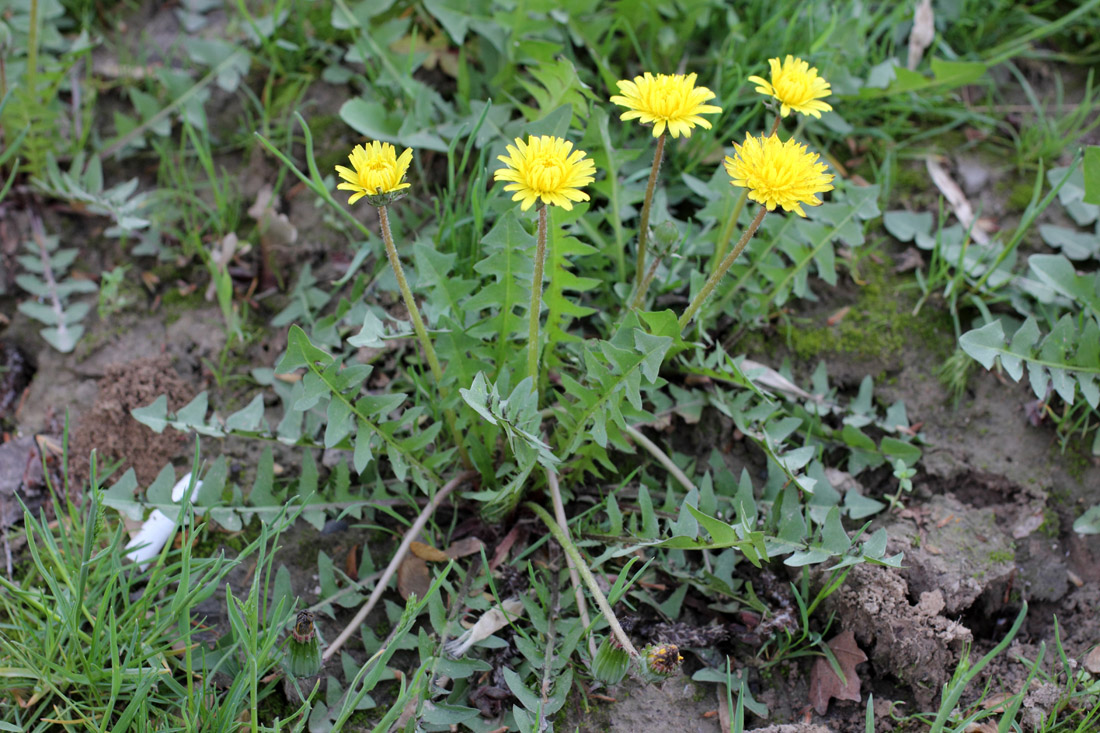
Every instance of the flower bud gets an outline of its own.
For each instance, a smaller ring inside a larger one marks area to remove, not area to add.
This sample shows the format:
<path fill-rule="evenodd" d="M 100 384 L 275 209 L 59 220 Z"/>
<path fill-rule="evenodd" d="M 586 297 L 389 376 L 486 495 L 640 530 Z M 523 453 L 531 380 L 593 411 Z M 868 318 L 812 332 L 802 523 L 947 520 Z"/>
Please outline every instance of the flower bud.
<path fill-rule="evenodd" d="M 320 671 L 322 662 L 319 640 L 313 623 L 314 617 L 311 611 L 301 610 L 297 615 L 288 643 L 287 653 L 284 658 L 284 667 L 288 673 L 296 677 L 307 677 L 315 675 Z"/>
<path fill-rule="evenodd" d="M 615 685 L 625 677 L 629 664 L 629 654 L 610 636 L 602 642 L 593 663 L 593 673 L 596 679 L 608 685 Z"/>

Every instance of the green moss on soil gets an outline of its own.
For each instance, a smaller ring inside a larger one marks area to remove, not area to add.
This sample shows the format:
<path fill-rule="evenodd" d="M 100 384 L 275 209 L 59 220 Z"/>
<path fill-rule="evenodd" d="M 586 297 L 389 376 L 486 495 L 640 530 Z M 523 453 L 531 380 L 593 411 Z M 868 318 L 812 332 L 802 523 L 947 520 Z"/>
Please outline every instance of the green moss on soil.
<path fill-rule="evenodd" d="M 791 324 L 786 335 L 788 343 L 800 358 L 811 359 L 825 353 L 845 353 L 867 358 L 883 358 L 895 360 L 902 356 L 907 344 L 918 343 L 931 350 L 937 359 L 946 359 L 955 348 L 953 329 L 948 315 L 926 306 L 915 317 L 912 313 L 914 300 L 898 289 L 899 280 L 891 277 L 886 266 L 871 263 L 866 275 L 866 284 L 860 288 L 859 296 L 846 315 L 835 325 L 816 326 L 805 322 Z"/>

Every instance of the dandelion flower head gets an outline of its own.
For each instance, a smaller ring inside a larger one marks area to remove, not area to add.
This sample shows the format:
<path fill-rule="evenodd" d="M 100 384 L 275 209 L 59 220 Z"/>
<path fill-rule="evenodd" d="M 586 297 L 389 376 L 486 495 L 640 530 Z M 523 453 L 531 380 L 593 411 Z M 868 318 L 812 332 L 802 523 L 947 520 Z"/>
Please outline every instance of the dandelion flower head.
<path fill-rule="evenodd" d="M 354 192 L 348 203 L 353 204 L 364 196 L 396 193 L 410 187 L 409 183 L 403 181 L 412 158 L 412 149 L 407 149 L 398 157 L 392 144 L 373 141 L 366 146 L 356 145 L 349 157 L 352 168 L 337 165 L 335 168 L 344 182 L 338 185 L 338 189 Z"/>
<path fill-rule="evenodd" d="M 545 135 L 528 137 L 526 144 L 517 137 L 514 145 L 507 146 L 508 156 L 497 156 L 506 167 L 494 171 L 494 180 L 509 182 L 504 191 L 514 192 L 513 201 L 522 201 L 521 209 L 526 212 L 537 200 L 571 210 L 573 202 L 586 201 L 591 197 L 579 189 L 594 181 L 595 164 L 583 151 L 573 149 L 572 143 L 561 138 Z"/>
<path fill-rule="evenodd" d="M 806 146 L 792 139 L 782 143 L 777 136 L 757 138 L 747 134 L 743 145 L 734 144 L 735 156 L 725 158 L 724 166 L 732 179 L 732 185 L 749 189 L 748 198 L 765 206 L 772 212 L 777 206 L 805 217 L 801 204 L 816 206 L 822 202 L 814 195 L 832 190 L 833 175 L 826 173 L 826 164 L 818 162 L 818 154 L 808 152 Z"/>
<path fill-rule="evenodd" d="M 806 61 L 787 55 L 781 64 L 779 58 L 768 59 L 771 72 L 771 82 L 757 76 L 748 76 L 748 81 L 756 84 L 756 92 L 776 98 L 781 104 L 780 114 L 784 117 L 788 116 L 791 110 L 817 118 L 821 117 L 821 112 L 833 110 L 831 106 L 820 100 L 830 95 L 830 85 L 824 78 L 820 77 L 817 69 L 809 66 Z"/>
<path fill-rule="evenodd" d="M 699 115 L 721 113 L 721 107 L 704 104 L 716 95 L 707 88 L 695 86 L 696 74 L 682 75 L 651 74 L 647 72 L 631 81 L 621 80 L 616 83 L 621 94 L 610 97 L 611 103 L 628 108 L 621 116 L 622 120 L 638 119 L 643 123 L 654 123 L 653 134 L 657 138 L 667 130 L 675 138 L 682 134 L 688 138 L 695 124 L 709 130 L 712 124 Z"/>

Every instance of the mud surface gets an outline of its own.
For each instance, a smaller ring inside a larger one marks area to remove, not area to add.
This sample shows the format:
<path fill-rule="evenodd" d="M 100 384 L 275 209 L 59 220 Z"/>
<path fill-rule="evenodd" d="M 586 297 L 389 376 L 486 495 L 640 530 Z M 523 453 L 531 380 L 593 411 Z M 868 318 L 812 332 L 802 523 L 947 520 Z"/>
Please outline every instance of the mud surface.
<path fill-rule="evenodd" d="M 140 485 L 147 485 L 153 481 L 162 467 L 176 457 L 186 445 L 186 437 L 170 429 L 158 435 L 132 417 L 131 410 L 149 405 L 161 395 L 167 395 L 169 409 L 175 411 L 187 404 L 193 396 L 191 387 L 174 372 L 168 357 L 145 358 L 110 366 L 99 381 L 97 397 L 91 409 L 77 421 L 72 438 L 71 448 L 74 456 L 88 455 L 94 448 L 102 459 L 121 461 L 120 472 L 133 467 Z M 75 475 L 80 482 L 87 478 L 88 467 L 82 461 L 75 461 L 73 467 Z"/>

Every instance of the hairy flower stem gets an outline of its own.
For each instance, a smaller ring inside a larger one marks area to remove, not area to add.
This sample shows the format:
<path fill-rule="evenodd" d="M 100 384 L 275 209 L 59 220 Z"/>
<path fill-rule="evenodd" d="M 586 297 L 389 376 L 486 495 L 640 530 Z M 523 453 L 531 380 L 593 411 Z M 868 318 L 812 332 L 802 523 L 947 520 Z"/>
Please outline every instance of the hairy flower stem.
<path fill-rule="evenodd" d="M 545 204 L 540 204 L 538 211 L 538 228 L 531 298 L 529 310 L 529 335 L 527 369 L 528 376 L 532 377 L 533 389 L 538 390 L 539 368 L 539 331 L 542 289 L 546 251 L 547 229 L 547 208 Z"/>
<path fill-rule="evenodd" d="M 442 384 L 443 373 L 436 353 L 408 284 L 394 243 L 386 206 L 377 207 L 382 235 L 388 257 L 415 331 L 424 351 L 441 399 L 445 399 L 450 391 Z M 444 411 L 444 417 L 457 448 L 464 468 L 471 469 L 472 465 L 457 427 L 455 412 L 447 407 Z"/>
<path fill-rule="evenodd" d="M 627 636 L 592 574 L 568 534 L 568 530 L 561 527 L 545 509 L 533 502 L 528 502 L 524 505 L 540 518 L 577 568 L 584 582 L 588 587 L 597 605 L 607 621 L 615 638 L 631 658 L 637 659 L 640 655 Z"/>
<path fill-rule="evenodd" d="M 656 271 L 661 261 L 661 256 L 654 257 L 643 280 L 641 288 L 637 290 L 634 297 L 631 302 L 630 307 L 633 310 L 641 307 L 646 293 L 656 275 Z"/>
<path fill-rule="evenodd" d="M 723 260 L 726 254 L 732 238 L 738 220 L 747 200 L 748 193 L 748 189 L 742 189 L 735 203 L 733 211 L 723 227 L 711 261 L 711 268 L 714 272 Z"/>
<path fill-rule="evenodd" d="M 720 280 L 740 255 L 759 227 L 767 213 L 767 209 L 763 204 L 735 247 L 722 261 L 719 266 L 709 277 L 701 290 L 692 301 L 679 319 L 679 326 L 682 331 L 693 319 L 697 312 Z"/>
<path fill-rule="evenodd" d="M 660 135 L 658 139 L 652 167 L 640 216 L 638 240 L 638 250 L 635 277 L 635 291 L 641 294 L 636 299 L 640 301 L 644 295 L 642 291 L 644 279 L 649 223 L 652 201 L 655 191 L 656 183 L 663 158 L 663 154 L 667 132 Z"/>

